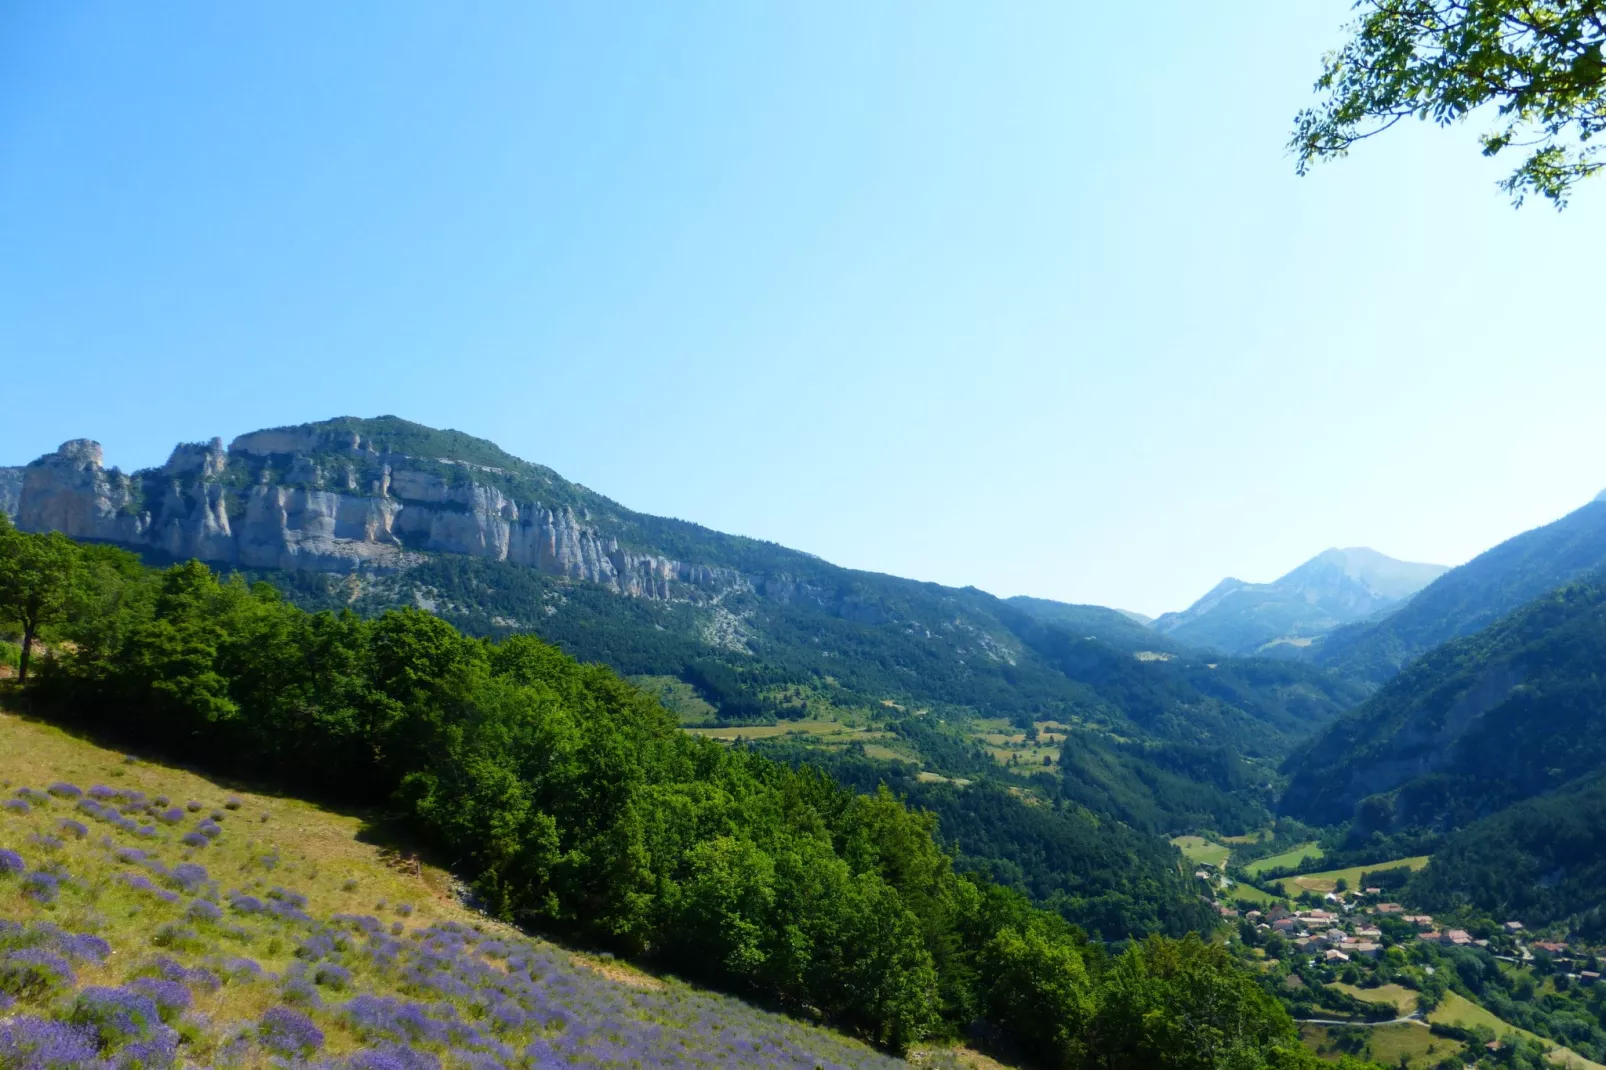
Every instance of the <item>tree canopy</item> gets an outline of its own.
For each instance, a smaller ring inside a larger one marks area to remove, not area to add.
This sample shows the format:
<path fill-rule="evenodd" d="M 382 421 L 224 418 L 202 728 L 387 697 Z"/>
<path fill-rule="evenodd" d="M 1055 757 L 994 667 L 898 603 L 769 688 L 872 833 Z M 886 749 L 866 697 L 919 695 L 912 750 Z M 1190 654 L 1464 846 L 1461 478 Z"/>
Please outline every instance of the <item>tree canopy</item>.
<path fill-rule="evenodd" d="M 471 883 L 478 902 L 493 916 L 619 954 L 840 1027 L 895 1051 L 923 1038 L 980 1031 L 1035 1066 L 1080 1070 L 1134 1066 L 1305 1070 L 1320 1065 L 1256 975 L 1197 937 L 1151 937 L 1116 959 L 1058 915 L 979 875 L 960 873 L 935 835 L 936 815 L 910 808 L 883 787 L 861 794 L 840 787 L 822 772 L 688 735 L 660 704 L 604 667 L 582 664 L 533 636 L 481 642 L 416 609 L 375 617 L 300 611 L 269 586 L 222 579 L 193 560 L 156 573 L 120 550 L 13 532 L 0 542 L 0 572 L 60 549 L 76 579 L 60 618 L 47 628 L 52 653 L 27 687 L 40 713 L 216 770 L 269 779 L 329 799 L 388 810 Z"/>
<path fill-rule="evenodd" d="M 1575 184 L 1604 167 L 1592 138 L 1606 130 L 1606 4 L 1598 0 L 1359 0 L 1353 39 L 1324 58 L 1323 70 L 1315 86 L 1323 102 L 1298 114 L 1291 143 L 1301 175 L 1316 161 L 1344 156 L 1353 145 L 1412 117 L 1448 126 L 1490 106 L 1497 121 L 1480 138 L 1486 157 L 1516 149 L 1527 154 L 1500 186 L 1520 205 L 1528 195 L 1541 195 L 1562 208 Z"/>

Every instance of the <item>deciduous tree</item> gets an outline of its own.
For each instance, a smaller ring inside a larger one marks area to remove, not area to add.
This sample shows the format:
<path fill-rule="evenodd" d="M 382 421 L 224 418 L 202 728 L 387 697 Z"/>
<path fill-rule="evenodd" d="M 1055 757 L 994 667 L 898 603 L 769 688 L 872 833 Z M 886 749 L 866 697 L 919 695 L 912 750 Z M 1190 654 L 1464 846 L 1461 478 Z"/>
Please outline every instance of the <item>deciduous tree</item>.
<path fill-rule="evenodd" d="M 1529 194 L 1540 194 L 1562 208 L 1574 184 L 1604 167 L 1593 139 L 1606 130 L 1606 3 L 1601 0 L 1360 0 L 1352 40 L 1326 57 L 1315 89 L 1325 97 L 1318 106 L 1298 113 L 1292 143 L 1302 175 L 1315 161 L 1344 156 L 1353 145 L 1412 117 L 1449 126 L 1484 108 L 1493 109 L 1494 126 L 1480 137 L 1486 157 L 1517 149 L 1527 155 L 1501 185 L 1519 206 Z"/>

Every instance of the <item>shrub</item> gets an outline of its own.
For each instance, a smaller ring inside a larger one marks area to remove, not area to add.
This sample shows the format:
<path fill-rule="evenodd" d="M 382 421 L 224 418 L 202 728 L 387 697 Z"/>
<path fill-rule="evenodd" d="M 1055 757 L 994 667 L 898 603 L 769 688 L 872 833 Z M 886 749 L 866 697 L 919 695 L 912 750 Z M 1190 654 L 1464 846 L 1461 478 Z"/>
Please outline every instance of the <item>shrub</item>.
<path fill-rule="evenodd" d="M 91 1028 L 97 1033 L 103 1046 L 113 1047 L 133 1041 L 149 1038 L 162 1020 L 157 1006 L 147 995 L 129 989 L 94 986 L 80 992 L 69 1017 L 74 1024 Z"/>
<path fill-rule="evenodd" d="M 195 863 L 182 863 L 174 868 L 166 875 L 170 883 L 186 891 L 193 893 L 209 880 L 208 871 L 202 866 Z"/>
<path fill-rule="evenodd" d="M 171 1022 L 189 1008 L 193 999 L 188 989 L 177 981 L 156 977 L 141 977 L 132 982 L 130 986 L 133 990 L 147 997 L 155 1006 L 163 1021 Z"/>
<path fill-rule="evenodd" d="M 243 804 L 242 800 L 237 797 L 230 797 L 224 804 L 225 808 L 229 810 L 237 810 L 241 808 Z"/>
<path fill-rule="evenodd" d="M 50 785 L 47 790 L 49 794 L 66 799 L 77 799 L 83 797 L 83 791 L 75 785 L 64 781 L 59 781 Z"/>
<path fill-rule="evenodd" d="M 350 971 L 343 967 L 333 963 L 321 963 L 316 969 L 313 976 L 314 982 L 318 985 L 338 990 L 345 990 L 351 986 L 352 978 Z"/>
<path fill-rule="evenodd" d="M 193 831 L 185 834 L 182 838 L 180 842 L 185 845 L 194 848 L 203 848 L 207 846 L 209 842 L 208 838 L 199 832 Z"/>
<path fill-rule="evenodd" d="M 74 974 L 68 962 L 60 956 L 38 948 L 27 948 L 10 952 L 0 959 L 0 990 L 18 998 L 40 999 L 57 989 L 74 983 Z"/>
<path fill-rule="evenodd" d="M 191 812 L 198 812 L 203 808 L 203 804 L 196 800 L 189 800 L 186 804 L 186 809 Z"/>
<path fill-rule="evenodd" d="M 2 808 L 8 812 L 16 814 L 20 816 L 27 815 L 31 809 L 27 803 L 21 799 L 6 799 L 0 806 Z"/>
<path fill-rule="evenodd" d="M 194 929 L 178 923 L 170 922 L 160 926 L 152 937 L 152 943 L 157 946 L 178 949 L 192 948 L 196 949 L 205 946 Z"/>
<path fill-rule="evenodd" d="M 28 1068 L 32 1070 L 65 1070 L 94 1064 L 98 1045 L 94 1032 L 84 1027 L 27 1015 L 0 1024 L 0 1066 Z"/>
<path fill-rule="evenodd" d="M 54 943 L 58 950 L 72 959 L 104 962 L 111 954 L 111 946 L 105 939 L 91 934 L 58 932 L 54 933 Z"/>
<path fill-rule="evenodd" d="M 305 1058 L 322 1047 L 324 1043 L 324 1035 L 307 1015 L 291 1008 L 275 1007 L 266 1012 L 259 1021 L 258 1036 L 263 1045 L 277 1054 Z"/>
<path fill-rule="evenodd" d="M 60 822 L 59 827 L 62 833 L 78 839 L 82 839 L 86 836 L 88 831 L 87 827 L 80 822 L 69 819 L 64 819 Z"/>
<path fill-rule="evenodd" d="M 199 899 L 192 902 L 185 915 L 192 921 L 207 923 L 218 921 L 222 916 L 222 911 L 218 906 L 206 900 Z"/>
<path fill-rule="evenodd" d="M 36 871 L 26 875 L 23 881 L 24 894 L 40 903 L 53 903 L 59 895 L 59 878 L 53 873 Z"/>
<path fill-rule="evenodd" d="M 23 872 L 26 867 L 24 860 L 14 851 L 7 849 L 0 849 L 0 876 Z"/>

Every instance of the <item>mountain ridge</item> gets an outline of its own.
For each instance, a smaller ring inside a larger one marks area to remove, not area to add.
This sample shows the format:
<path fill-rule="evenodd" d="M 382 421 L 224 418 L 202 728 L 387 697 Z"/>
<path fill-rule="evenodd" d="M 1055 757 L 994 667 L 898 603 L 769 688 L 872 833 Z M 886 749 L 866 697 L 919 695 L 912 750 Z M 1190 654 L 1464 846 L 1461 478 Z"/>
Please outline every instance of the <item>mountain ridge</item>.
<path fill-rule="evenodd" d="M 1281 646 L 1300 648 L 1340 626 L 1365 619 L 1400 603 L 1447 570 L 1443 566 L 1401 561 L 1365 547 L 1327 549 L 1270 583 L 1251 583 L 1228 576 L 1185 610 L 1162 615 L 1153 622 L 1154 629 L 1181 642 L 1234 654 L 1257 653 Z"/>
<path fill-rule="evenodd" d="M 764 724 L 838 714 L 891 731 L 929 713 L 932 730 L 901 736 L 901 752 L 935 774 L 971 778 L 968 754 L 1002 723 L 1015 733 L 1089 734 L 1126 747 L 1226 748 L 1266 763 L 1360 698 L 1345 683 L 1295 662 L 1247 665 L 1213 657 L 1208 663 L 1117 611 L 1091 606 L 1069 631 L 982 591 L 845 569 L 808 554 L 678 521 L 642 515 L 479 439 L 387 417 L 328 421 L 178 447 L 164 466 L 129 475 L 104 467 L 97 447 L 78 441 L 25 467 L 17 526 L 129 545 L 154 558 L 198 558 L 275 583 L 302 606 L 377 613 L 394 606 L 420 606 L 478 636 L 533 632 L 579 658 L 634 676 L 676 680 L 695 691 L 720 723 Z M 1019 786 L 1056 778 L 1053 754 L 1032 751 L 1033 769 L 987 765 Z M 1147 799 L 1152 789 L 1136 774 L 1121 789 Z M 1149 760 L 1147 751 L 1124 753 L 1123 770 Z M 1142 651 L 1167 653 L 1169 659 L 1140 659 Z"/>
<path fill-rule="evenodd" d="M 1376 685 L 1388 680 L 1412 660 L 1450 640 L 1472 634 L 1546 593 L 1606 566 L 1606 499 L 1598 498 L 1552 522 L 1515 535 L 1460 566 L 1451 569 L 1379 620 L 1354 624 L 1336 629 L 1311 645 L 1306 655 L 1311 664 Z"/>

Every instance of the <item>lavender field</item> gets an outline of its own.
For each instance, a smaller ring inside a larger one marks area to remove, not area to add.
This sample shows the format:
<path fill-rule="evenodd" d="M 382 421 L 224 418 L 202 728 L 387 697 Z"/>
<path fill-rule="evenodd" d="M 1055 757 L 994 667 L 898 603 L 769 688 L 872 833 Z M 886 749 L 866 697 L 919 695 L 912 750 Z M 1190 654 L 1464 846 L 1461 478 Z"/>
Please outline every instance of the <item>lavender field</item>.
<path fill-rule="evenodd" d="M 531 938 L 477 916 L 451 898 L 444 873 L 391 860 L 354 837 L 359 822 L 300 802 L 225 791 L 198 776 L 102 751 L 48 727 L 0 716 L 0 1068 L 316 1066 L 352 1070 L 519 1067 L 887 1067 L 907 1065 L 837 1034 Z M 954 1054 L 927 1055 L 927 1063 L 954 1064 Z"/>

